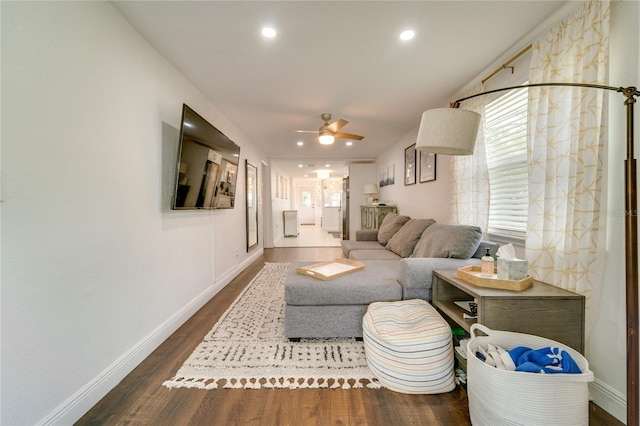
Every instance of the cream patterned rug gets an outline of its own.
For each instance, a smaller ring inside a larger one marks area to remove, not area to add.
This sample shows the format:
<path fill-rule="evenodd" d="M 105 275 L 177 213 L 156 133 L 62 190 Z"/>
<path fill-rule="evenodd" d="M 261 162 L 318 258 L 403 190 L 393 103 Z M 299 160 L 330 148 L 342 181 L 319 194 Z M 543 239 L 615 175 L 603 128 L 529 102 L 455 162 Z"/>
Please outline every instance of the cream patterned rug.
<path fill-rule="evenodd" d="M 344 389 L 368 387 L 380 388 L 367 365 L 363 343 L 352 339 L 304 339 L 299 342 L 291 342 L 284 336 L 284 285 L 289 263 L 267 263 L 264 267 L 222 316 L 172 379 L 164 382 L 164 386 L 171 388 L 187 387 L 204 389 L 227 388 L 247 388 L 251 389 L 270 388 L 340 388 Z"/>

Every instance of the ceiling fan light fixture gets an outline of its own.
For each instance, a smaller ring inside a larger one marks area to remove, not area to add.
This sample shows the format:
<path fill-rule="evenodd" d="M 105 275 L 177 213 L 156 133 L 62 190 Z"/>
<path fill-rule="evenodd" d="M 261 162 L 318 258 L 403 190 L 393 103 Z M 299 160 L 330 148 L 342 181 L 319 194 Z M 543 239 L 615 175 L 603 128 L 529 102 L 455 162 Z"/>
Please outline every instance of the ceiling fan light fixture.
<path fill-rule="evenodd" d="M 326 145 L 330 145 L 334 143 L 335 138 L 332 134 L 328 133 L 324 133 L 319 136 L 319 140 L 320 144 Z"/>

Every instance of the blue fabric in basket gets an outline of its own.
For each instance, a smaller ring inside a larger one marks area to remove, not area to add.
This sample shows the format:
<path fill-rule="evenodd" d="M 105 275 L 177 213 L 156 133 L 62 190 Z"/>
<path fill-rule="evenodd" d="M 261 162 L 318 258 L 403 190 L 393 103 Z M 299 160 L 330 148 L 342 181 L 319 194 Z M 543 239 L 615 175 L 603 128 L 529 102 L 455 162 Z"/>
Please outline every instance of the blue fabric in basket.
<path fill-rule="evenodd" d="M 546 347 L 534 350 L 525 346 L 520 346 L 508 351 L 516 366 L 516 371 L 540 373 L 551 373 L 580 374 L 581 370 L 569 353 L 557 347 Z"/>
<path fill-rule="evenodd" d="M 507 351 L 494 345 L 488 344 L 486 348 L 481 346 L 477 348 L 476 357 L 485 363 L 497 368 L 513 371 L 552 374 L 562 373 L 567 374 L 580 374 L 581 370 L 575 361 L 568 352 L 557 347 L 546 347 L 538 349 L 533 349 L 523 346 L 519 346 Z"/>

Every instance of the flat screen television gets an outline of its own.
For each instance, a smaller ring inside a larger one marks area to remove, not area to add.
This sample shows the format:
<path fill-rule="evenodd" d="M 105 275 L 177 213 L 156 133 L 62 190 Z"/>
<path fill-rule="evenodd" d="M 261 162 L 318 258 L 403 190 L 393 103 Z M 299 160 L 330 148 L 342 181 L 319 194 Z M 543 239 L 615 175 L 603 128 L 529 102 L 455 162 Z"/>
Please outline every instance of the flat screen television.
<path fill-rule="evenodd" d="M 203 209 L 229 209 L 234 208 L 237 176 L 240 153 L 240 147 L 232 141 L 187 105 L 183 104 L 179 143 L 179 147 L 175 189 L 172 208 L 178 210 Z"/>

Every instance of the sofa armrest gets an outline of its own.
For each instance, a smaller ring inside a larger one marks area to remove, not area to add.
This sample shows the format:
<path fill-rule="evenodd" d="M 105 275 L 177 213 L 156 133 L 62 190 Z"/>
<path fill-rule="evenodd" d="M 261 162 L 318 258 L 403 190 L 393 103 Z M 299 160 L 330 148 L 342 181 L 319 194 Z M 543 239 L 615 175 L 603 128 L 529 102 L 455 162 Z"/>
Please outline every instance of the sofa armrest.
<path fill-rule="evenodd" d="M 355 234 L 356 240 L 357 241 L 377 241 L 378 231 L 379 230 L 357 230 Z"/>
<path fill-rule="evenodd" d="M 402 288 L 404 300 L 416 298 L 424 299 L 431 302 L 432 286 L 432 278 L 434 270 L 451 270 L 470 265 L 481 265 L 481 260 L 473 258 L 467 259 L 445 258 L 404 258 L 399 261 L 398 282 Z"/>

